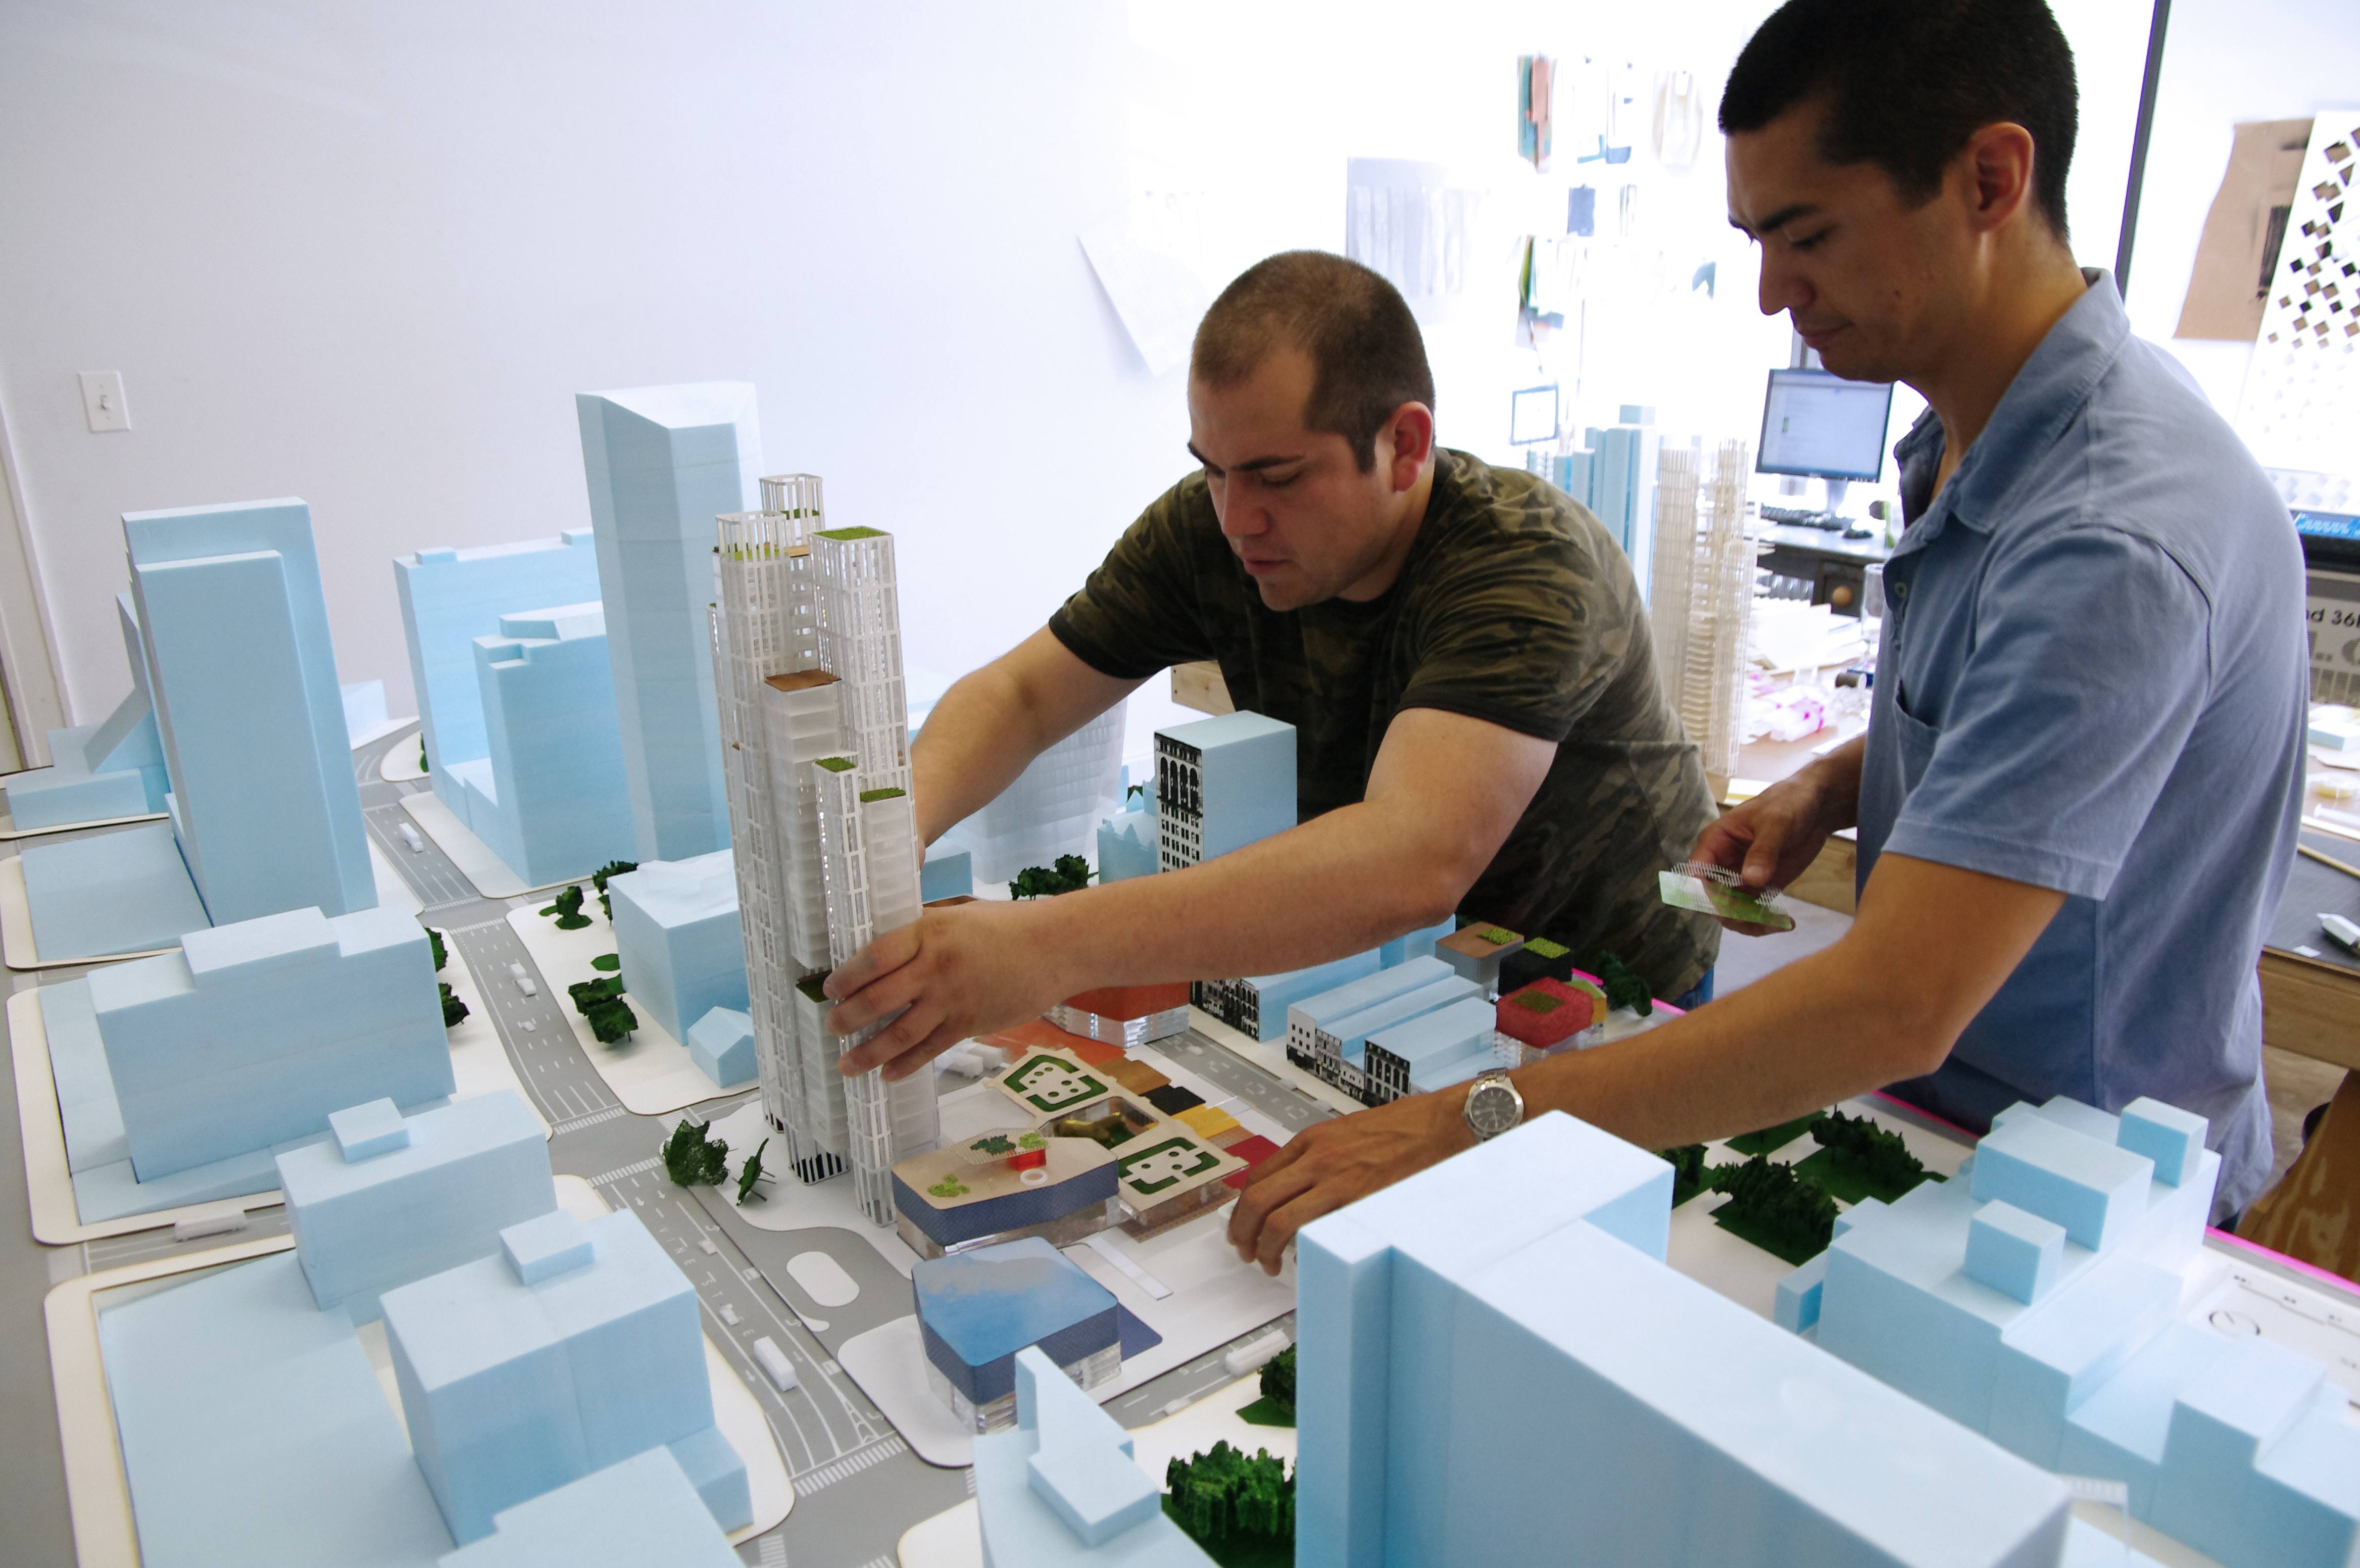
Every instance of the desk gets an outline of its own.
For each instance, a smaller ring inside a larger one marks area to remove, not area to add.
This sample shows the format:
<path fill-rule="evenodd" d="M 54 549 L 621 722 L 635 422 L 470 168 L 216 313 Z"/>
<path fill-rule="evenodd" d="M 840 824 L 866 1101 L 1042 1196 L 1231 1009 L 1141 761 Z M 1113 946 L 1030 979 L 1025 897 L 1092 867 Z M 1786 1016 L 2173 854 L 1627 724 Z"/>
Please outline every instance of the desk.
<path fill-rule="evenodd" d="M 1775 576 L 1811 583 L 1810 604 L 1834 604 L 1837 589 L 1847 590 L 1842 602 L 1837 606 L 1841 614 L 1860 615 L 1865 566 L 1886 561 L 1891 553 L 1878 535 L 1861 540 L 1845 540 L 1841 532 L 1793 525 L 1773 525 L 1763 530 L 1760 538 L 1764 548 L 1758 564 Z"/>

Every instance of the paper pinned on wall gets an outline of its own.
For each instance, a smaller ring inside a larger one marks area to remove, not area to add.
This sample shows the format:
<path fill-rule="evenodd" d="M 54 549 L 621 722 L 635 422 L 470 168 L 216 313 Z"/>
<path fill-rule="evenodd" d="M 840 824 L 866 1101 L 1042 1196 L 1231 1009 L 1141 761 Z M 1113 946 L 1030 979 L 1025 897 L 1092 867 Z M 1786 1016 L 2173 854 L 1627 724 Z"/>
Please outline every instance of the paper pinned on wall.
<path fill-rule="evenodd" d="M 2352 308 L 2360 299 L 2360 107 L 2323 108 L 2315 120 L 2240 400 L 2235 428 L 2264 467 L 2307 470 L 2360 479 L 2360 453 L 2354 446 L 2353 432 L 2360 429 L 2360 314 Z"/>
<path fill-rule="evenodd" d="M 1211 300 L 1205 282 L 1193 267 L 1167 249 L 1144 241 L 1131 224 L 1120 220 L 1093 227 L 1079 236 L 1079 244 L 1151 374 L 1160 376 L 1187 359 L 1196 329 Z"/>
<path fill-rule="evenodd" d="M 1345 254 L 1385 277 L 1406 295 L 1415 297 L 1462 293 L 1466 287 L 1468 245 L 1481 192 L 1449 186 L 1446 170 L 1439 165 L 1403 160 L 1354 158 L 1348 161 Z"/>

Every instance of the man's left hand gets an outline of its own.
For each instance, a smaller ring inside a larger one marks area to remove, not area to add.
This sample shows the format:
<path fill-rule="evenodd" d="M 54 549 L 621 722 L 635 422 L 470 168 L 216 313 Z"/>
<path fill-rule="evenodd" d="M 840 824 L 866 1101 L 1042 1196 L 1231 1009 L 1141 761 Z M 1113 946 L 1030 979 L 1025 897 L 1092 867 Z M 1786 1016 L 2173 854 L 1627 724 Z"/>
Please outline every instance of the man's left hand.
<path fill-rule="evenodd" d="M 1307 1127 L 1252 1170 L 1237 1201 L 1227 1234 L 1243 1261 L 1259 1262 L 1267 1275 L 1278 1274 L 1285 1246 L 1304 1224 L 1474 1146 L 1476 1140 L 1463 1115 L 1464 1091 L 1447 1090 L 1406 1098 Z"/>
<path fill-rule="evenodd" d="M 882 1066 L 887 1080 L 905 1079 L 959 1041 L 1035 1019 L 1075 989 L 1057 970 L 1054 953 L 1029 929 L 1034 911 L 1023 905 L 979 902 L 923 912 L 919 920 L 881 936 L 828 976 L 824 990 L 837 1003 L 825 1021 L 829 1031 L 844 1036 L 900 1012 L 892 1025 L 839 1059 L 839 1070 L 848 1078 Z"/>

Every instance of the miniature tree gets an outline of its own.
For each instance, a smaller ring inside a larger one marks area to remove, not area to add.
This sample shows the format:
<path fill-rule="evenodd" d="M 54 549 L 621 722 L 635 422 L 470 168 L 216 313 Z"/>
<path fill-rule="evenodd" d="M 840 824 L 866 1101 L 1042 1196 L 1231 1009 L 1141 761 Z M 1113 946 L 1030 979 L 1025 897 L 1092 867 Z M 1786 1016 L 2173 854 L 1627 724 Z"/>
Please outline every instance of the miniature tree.
<path fill-rule="evenodd" d="M 448 953 L 442 934 L 440 930 L 430 927 L 428 931 L 435 972 L 440 972 L 447 966 Z"/>
<path fill-rule="evenodd" d="M 420 748 L 418 766 L 421 773 L 430 771 L 426 746 L 421 734 L 419 743 Z"/>
<path fill-rule="evenodd" d="M 1709 1184 L 1705 1168 L 1706 1148 L 1701 1143 L 1660 1151 L 1660 1157 L 1673 1165 L 1675 1179 L 1671 1206 L 1677 1208 L 1708 1189 Z"/>
<path fill-rule="evenodd" d="M 1147 786 L 1142 783 L 1130 784 L 1126 789 L 1125 800 L 1126 807 L 1133 799 L 1140 799 L 1145 797 Z"/>
<path fill-rule="evenodd" d="M 579 884 L 569 884 L 556 894 L 552 904 L 539 912 L 544 916 L 554 916 L 559 929 L 568 930 L 586 927 L 591 922 L 581 912 L 585 895 Z"/>
<path fill-rule="evenodd" d="M 628 1003 L 617 999 L 600 1003 L 585 1010 L 584 1014 L 596 1040 L 602 1044 L 613 1044 L 630 1036 L 637 1028 L 639 1021 Z"/>
<path fill-rule="evenodd" d="M 1804 1162 L 1797 1171 L 1808 1179 L 1825 1169 L 1834 1187 L 1833 1196 L 1854 1201 L 1867 1194 L 1889 1201 L 1928 1179 L 1931 1173 L 1909 1152 L 1902 1138 L 1865 1117 L 1849 1116 L 1839 1111 L 1828 1111 L 1811 1117 L 1806 1128 L 1825 1153 Z"/>
<path fill-rule="evenodd" d="M 1730 1195 L 1731 1201 L 1713 1215 L 1718 1225 L 1797 1266 L 1824 1250 L 1832 1239 L 1837 1203 L 1818 1187 L 1797 1176 L 1793 1168 L 1756 1155 L 1741 1165 L 1721 1165 L 1710 1170 L 1708 1185 Z"/>
<path fill-rule="evenodd" d="M 718 1184 L 726 1178 L 727 1141 L 708 1137 L 709 1124 L 683 1118 L 662 1146 L 661 1157 L 669 1178 L 678 1185 Z"/>
<path fill-rule="evenodd" d="M 749 1155 L 741 1168 L 738 1189 L 738 1201 L 741 1206 L 750 1199 L 758 1183 L 770 1179 L 763 1169 L 761 1157 L 769 1140 L 766 1136 L 758 1148 Z"/>
<path fill-rule="evenodd" d="M 1167 1465 L 1165 1510 L 1184 1530 L 1220 1562 L 1248 1561 L 1244 1549 L 1256 1549 L 1252 1556 L 1276 1562 L 1290 1561 L 1295 1524 L 1295 1480 L 1281 1462 L 1262 1450 L 1250 1458 L 1223 1441 L 1188 1459 L 1174 1459 Z"/>
<path fill-rule="evenodd" d="M 587 1016 L 592 1008 L 618 999 L 625 994 L 626 987 L 621 975 L 617 974 L 589 981 L 571 982 L 566 989 L 578 1012 Z"/>
<path fill-rule="evenodd" d="M 1296 1348 L 1291 1345 L 1263 1365 L 1259 1381 L 1260 1391 L 1265 1398 L 1284 1405 L 1290 1415 L 1294 1412 L 1295 1398 Z"/>
<path fill-rule="evenodd" d="M 1083 857 L 1069 854 L 1057 857 L 1052 868 L 1031 867 L 1023 869 L 1015 880 L 1010 883 L 1011 897 L 1020 899 L 1061 894 L 1086 887 L 1094 874 Z"/>
<path fill-rule="evenodd" d="M 463 1001 L 456 997 L 452 985 L 446 981 L 437 981 L 446 1030 L 454 1027 L 469 1015 L 470 1010 Z"/>
<path fill-rule="evenodd" d="M 1651 1016 L 1654 1003 L 1651 991 L 1646 982 L 1612 953 L 1601 953 L 1588 967 L 1600 978 L 1611 1010 L 1630 1006 L 1642 1016 Z"/>
<path fill-rule="evenodd" d="M 603 865 L 592 873 L 592 883 L 597 895 L 602 911 L 611 923 L 612 918 L 610 894 L 607 884 L 612 878 L 639 869 L 635 861 L 615 861 Z"/>
<path fill-rule="evenodd" d="M 610 953 L 595 957 L 591 959 L 591 967 L 595 970 L 606 973 L 615 973 L 619 971 L 619 958 L 617 954 Z"/>

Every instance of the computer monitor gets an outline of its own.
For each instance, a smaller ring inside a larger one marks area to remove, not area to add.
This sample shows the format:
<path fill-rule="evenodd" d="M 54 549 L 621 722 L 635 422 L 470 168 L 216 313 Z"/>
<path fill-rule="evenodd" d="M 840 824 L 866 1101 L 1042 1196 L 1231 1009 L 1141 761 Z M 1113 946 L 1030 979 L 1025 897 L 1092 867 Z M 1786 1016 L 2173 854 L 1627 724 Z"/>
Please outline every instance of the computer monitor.
<path fill-rule="evenodd" d="M 1755 471 L 1766 474 L 1822 478 L 1828 481 L 1830 511 L 1838 507 L 1849 480 L 1874 481 L 1881 477 L 1892 397 L 1892 384 L 1849 380 L 1821 369 L 1786 368 L 1770 370 Z"/>

